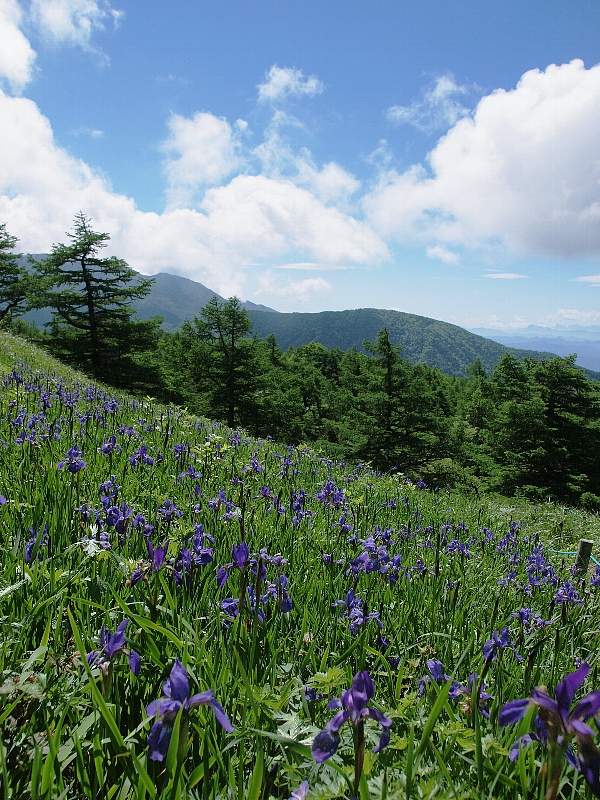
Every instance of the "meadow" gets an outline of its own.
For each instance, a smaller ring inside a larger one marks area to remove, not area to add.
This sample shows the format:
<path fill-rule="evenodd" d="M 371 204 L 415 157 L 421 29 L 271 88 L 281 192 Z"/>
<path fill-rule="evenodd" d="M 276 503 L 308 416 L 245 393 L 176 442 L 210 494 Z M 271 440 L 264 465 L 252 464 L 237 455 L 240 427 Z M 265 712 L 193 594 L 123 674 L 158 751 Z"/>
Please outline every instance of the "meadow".
<path fill-rule="evenodd" d="M 532 504 L 409 481 L 399 473 L 378 474 L 367 465 L 331 461 L 325 453 L 254 438 L 173 407 L 114 392 L 71 371 L 19 340 L 2 333 L 0 351 L 0 798 L 201 798 L 241 800 L 354 798 L 581 798 L 599 796 L 595 717 L 599 709 L 600 573 L 593 561 L 586 573 L 572 570 L 580 538 L 599 540 L 599 516 L 547 503 Z"/>

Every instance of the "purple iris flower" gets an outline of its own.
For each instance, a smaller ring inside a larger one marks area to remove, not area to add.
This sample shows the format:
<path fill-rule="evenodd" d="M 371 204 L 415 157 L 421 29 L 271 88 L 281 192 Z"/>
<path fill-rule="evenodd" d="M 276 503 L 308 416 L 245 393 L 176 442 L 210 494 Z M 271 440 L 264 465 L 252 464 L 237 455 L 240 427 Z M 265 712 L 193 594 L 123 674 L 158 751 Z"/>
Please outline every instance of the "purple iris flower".
<path fill-rule="evenodd" d="M 151 729 L 148 739 L 148 745 L 150 749 L 150 759 L 163 762 L 167 755 L 175 719 L 180 710 L 187 716 L 189 710 L 200 705 L 210 705 L 214 712 L 216 719 L 227 732 L 231 733 L 233 728 L 228 717 L 223 708 L 214 698 L 214 690 L 209 690 L 190 696 L 190 688 L 187 673 L 181 662 L 176 658 L 168 679 L 163 684 L 163 696 L 148 705 L 146 712 L 149 717 L 158 717 Z"/>
<path fill-rule="evenodd" d="M 436 683 L 444 683 L 450 679 L 450 676 L 444 673 L 443 663 L 441 661 L 434 659 L 429 659 L 427 662 L 427 666 L 431 676 L 426 675 L 418 680 L 418 696 L 423 697 L 425 693 L 427 684 L 433 680 Z"/>
<path fill-rule="evenodd" d="M 307 796 L 309 789 L 309 785 L 307 781 L 303 781 L 298 788 L 293 791 L 289 799 L 290 800 L 304 800 Z"/>
<path fill-rule="evenodd" d="M 533 612 L 530 608 L 522 608 L 517 612 L 512 612 L 510 616 L 518 620 L 523 624 L 523 628 L 526 635 L 531 634 L 534 629 L 546 627 L 553 624 L 551 620 L 549 621 L 544 620 Z"/>
<path fill-rule="evenodd" d="M 336 698 L 329 703 L 328 709 L 342 708 L 314 739 L 311 750 L 314 760 L 318 763 L 322 763 L 334 755 L 340 743 L 339 731 L 343 724 L 348 721 L 355 726 L 359 725 L 366 716 L 375 720 L 383 728 L 378 745 L 372 749 L 376 754 L 386 747 L 390 739 L 390 729 L 393 721 L 377 710 L 366 706 L 368 702 L 374 695 L 375 691 L 373 683 L 367 671 L 362 671 L 355 675 L 350 688 L 343 694 L 341 699 Z"/>
<path fill-rule="evenodd" d="M 486 662 L 495 660 L 499 653 L 505 649 L 511 649 L 519 663 L 524 660 L 517 651 L 510 637 L 509 629 L 505 627 L 500 634 L 497 630 L 493 632 L 492 639 L 486 641 L 483 647 L 483 655 Z"/>
<path fill-rule="evenodd" d="M 167 551 L 170 543 L 169 539 L 166 540 L 162 546 L 154 547 L 150 539 L 146 539 L 146 541 L 150 562 L 151 569 L 156 572 L 160 570 L 164 564 Z"/>
<path fill-rule="evenodd" d="M 337 487 L 333 481 L 328 480 L 323 488 L 316 495 L 317 500 L 322 503 L 325 508 L 329 508 L 332 507 L 338 509 L 344 504 L 344 493 L 343 489 Z"/>
<path fill-rule="evenodd" d="M 181 517 L 183 512 L 177 507 L 176 503 L 168 498 L 166 498 L 164 504 L 158 507 L 158 515 L 168 526 L 177 518 Z"/>
<path fill-rule="evenodd" d="M 31 537 L 26 544 L 25 551 L 25 563 L 30 564 L 34 557 L 34 555 L 37 551 L 37 558 L 40 562 L 42 559 L 42 552 L 41 548 L 48 545 L 48 525 L 47 522 L 44 526 L 43 530 L 39 531 L 32 527 L 29 529 Z"/>
<path fill-rule="evenodd" d="M 250 564 L 250 555 L 248 546 L 244 541 L 237 545 L 233 544 L 232 551 L 232 562 L 219 568 L 217 575 L 217 584 L 220 589 L 225 585 L 229 576 L 229 570 L 235 567 L 243 573 Z"/>
<path fill-rule="evenodd" d="M 143 445 L 129 458 L 130 463 L 132 467 L 137 467 L 141 464 L 146 464 L 150 466 L 154 465 L 154 458 L 148 455 L 148 450 L 147 446 Z"/>
<path fill-rule="evenodd" d="M 66 466 L 68 471 L 72 474 L 76 474 L 87 466 L 82 457 L 83 453 L 79 449 L 77 445 L 76 445 L 69 450 L 66 458 L 62 461 L 58 463 L 57 468 L 61 469 Z"/>
<path fill-rule="evenodd" d="M 275 598 L 281 612 L 288 613 L 293 609 L 293 602 L 288 590 L 289 583 L 286 575 L 283 573 L 277 575 L 274 582 L 267 584 L 267 591 L 261 598 L 264 605 L 270 597 Z"/>
<path fill-rule="evenodd" d="M 122 449 L 120 444 L 118 444 L 117 440 L 115 435 L 111 435 L 108 441 L 104 443 L 101 447 L 101 452 L 105 455 L 112 455 L 113 452 L 116 452 L 117 454 L 121 453 Z"/>
<path fill-rule="evenodd" d="M 515 700 L 505 704 L 500 711 L 498 722 L 501 727 L 520 721 L 533 705 L 539 709 L 535 720 L 536 732 L 520 738 L 510 751 L 510 759 L 514 761 L 517 757 L 520 747 L 532 741 L 537 741 L 563 753 L 567 761 L 583 774 L 595 796 L 600 798 L 600 754 L 592 738 L 596 732 L 585 722 L 600 711 L 600 690 L 592 691 L 580 700 L 571 711 L 571 706 L 576 693 L 590 672 L 590 665 L 584 662 L 576 671 L 569 674 L 556 686 L 554 700 L 543 687 L 534 689 L 529 698 Z M 573 751 L 570 742 L 574 737 L 577 743 L 577 756 Z"/>
<path fill-rule="evenodd" d="M 161 570 L 165 564 L 166 556 L 170 542 L 169 538 L 162 545 L 155 548 L 149 538 L 145 539 L 149 557 L 149 561 L 139 561 L 137 567 L 132 573 L 127 582 L 128 586 L 134 586 L 142 580 L 147 580 L 147 575 L 149 571 L 157 572 Z"/>
<path fill-rule="evenodd" d="M 141 668 L 141 659 L 138 653 L 125 647 L 126 638 L 125 631 L 129 623 L 129 619 L 124 619 L 117 628 L 113 635 L 103 624 L 100 635 L 100 643 L 101 649 L 92 651 L 86 655 L 86 659 L 89 666 L 99 667 L 104 677 L 108 674 L 113 658 L 123 653 L 128 655 L 130 668 L 134 675 L 138 676 Z"/>
<path fill-rule="evenodd" d="M 583 603 L 580 599 L 578 593 L 568 580 L 565 580 L 562 586 L 557 589 L 553 599 L 557 604 L 572 603 L 578 605 L 583 605 Z"/>
<path fill-rule="evenodd" d="M 202 477 L 202 473 L 196 471 L 192 464 L 187 469 L 187 470 L 177 475 L 177 483 L 180 483 L 184 478 L 188 477 L 194 480 L 200 480 Z"/>

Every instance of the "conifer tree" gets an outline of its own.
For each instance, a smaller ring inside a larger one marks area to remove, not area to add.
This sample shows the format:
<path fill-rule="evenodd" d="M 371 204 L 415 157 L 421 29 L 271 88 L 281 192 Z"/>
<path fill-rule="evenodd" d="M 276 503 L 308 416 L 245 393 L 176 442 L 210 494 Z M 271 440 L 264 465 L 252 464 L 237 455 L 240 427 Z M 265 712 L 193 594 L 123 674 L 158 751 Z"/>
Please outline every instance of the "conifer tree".
<path fill-rule="evenodd" d="M 133 369 L 132 354 L 153 348 L 160 319 L 148 320 L 135 320 L 132 302 L 145 296 L 150 290 L 153 279 L 140 277 L 125 261 L 114 256 L 101 258 L 99 254 L 110 239 L 109 234 L 96 232 L 91 227 L 91 220 L 80 211 L 74 218 L 73 233 L 67 234 L 72 241 L 68 244 L 55 244 L 50 255 L 41 262 L 33 261 L 40 288 L 38 295 L 31 305 L 36 308 L 50 307 L 53 311 L 53 319 L 48 325 L 51 334 L 50 347 L 57 356 L 90 372 L 96 377 L 117 385 L 131 384 L 130 375 L 127 379 L 123 372 Z"/>
<path fill-rule="evenodd" d="M 253 327 L 248 315 L 237 296 L 222 303 L 214 296 L 192 322 L 187 321 L 182 325 L 180 341 L 186 351 L 190 377 L 198 390 L 207 394 L 212 415 L 224 419 L 230 427 L 250 424 L 255 415 L 254 400 L 253 396 L 260 368 L 258 361 L 258 344 L 256 340 L 248 337 Z"/>
<path fill-rule="evenodd" d="M 26 311 L 26 297 L 29 285 L 29 277 L 26 269 L 18 263 L 19 255 L 13 252 L 17 242 L 17 238 L 9 234 L 6 229 L 6 223 L 1 223 L 0 228 L 0 322 L 13 319 Z"/>

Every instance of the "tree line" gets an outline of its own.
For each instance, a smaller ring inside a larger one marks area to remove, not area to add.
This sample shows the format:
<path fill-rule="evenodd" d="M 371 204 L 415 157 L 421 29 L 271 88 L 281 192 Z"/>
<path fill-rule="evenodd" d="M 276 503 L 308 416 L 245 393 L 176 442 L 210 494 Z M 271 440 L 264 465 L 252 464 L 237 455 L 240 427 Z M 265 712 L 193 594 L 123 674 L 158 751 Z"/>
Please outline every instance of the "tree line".
<path fill-rule="evenodd" d="M 477 360 L 462 378 L 446 376 L 436 368 L 407 361 L 384 327 L 373 342 L 365 342 L 366 353 L 328 348 L 314 342 L 282 352 L 273 334 L 263 339 L 252 334 L 252 322 L 237 297 L 221 303 L 215 297 L 175 333 L 162 332 L 159 319 L 137 320 L 131 303 L 149 292 L 153 279 L 140 278 L 121 258 L 100 258 L 109 234 L 93 232 L 89 218 L 78 213 L 68 244 L 56 244 L 47 258 L 25 270 L 14 251 L 17 241 L 0 224 L 0 321 L 37 340 L 57 357 L 116 387 L 152 395 L 187 407 L 190 412 L 225 421 L 231 428 L 242 427 L 252 434 L 291 444 L 306 443 L 337 458 L 369 462 L 378 470 L 395 470 L 433 485 L 456 484 L 541 499 L 551 498 L 600 510 L 600 386 L 575 365 L 575 357 L 538 360 L 505 354 L 490 375 Z M 24 310 L 51 307 L 52 320 L 42 332 L 18 320 Z"/>

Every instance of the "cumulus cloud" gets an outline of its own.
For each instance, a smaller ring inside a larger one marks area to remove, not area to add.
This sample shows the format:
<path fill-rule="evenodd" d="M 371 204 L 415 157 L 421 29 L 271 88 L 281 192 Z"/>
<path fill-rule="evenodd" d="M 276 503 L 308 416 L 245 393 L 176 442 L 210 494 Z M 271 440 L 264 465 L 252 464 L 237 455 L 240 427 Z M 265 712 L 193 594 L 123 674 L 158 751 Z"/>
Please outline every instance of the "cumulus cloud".
<path fill-rule="evenodd" d="M 225 119 L 217 117 L 209 113 L 199 112 L 190 119 L 174 113 L 168 123 L 169 135 L 162 147 L 167 156 L 165 171 L 168 183 L 167 198 L 169 207 L 185 207 L 193 203 L 196 193 L 208 185 L 214 185 L 219 183 L 241 165 L 238 136 Z M 237 128 L 238 134 L 246 124 L 240 120 Z"/>
<path fill-rule="evenodd" d="M 409 124 L 422 132 L 428 133 L 447 128 L 455 124 L 460 119 L 469 115 L 470 109 L 462 104 L 458 99 L 470 93 L 470 87 L 457 84 L 452 75 L 446 74 L 437 77 L 424 92 L 422 100 L 416 101 L 407 106 L 396 105 L 389 108 L 386 113 L 388 120 L 396 124 Z"/>
<path fill-rule="evenodd" d="M 266 273 L 259 277 L 259 284 L 261 292 L 280 297 L 292 298 L 300 302 L 307 302 L 315 295 L 319 295 L 330 292 L 333 288 L 331 284 L 323 278 L 309 278 L 298 281 L 291 281 L 283 286 L 277 285 L 270 273 Z"/>
<path fill-rule="evenodd" d="M 305 187 L 326 204 L 331 203 L 339 204 L 348 202 L 352 196 L 359 190 L 361 184 L 355 177 L 334 162 L 329 162 L 320 169 L 313 164 L 311 157 L 301 157 L 296 160 L 297 175 L 294 182 Z"/>
<path fill-rule="evenodd" d="M 456 265 L 460 263 L 460 256 L 443 245 L 438 245 L 434 246 L 428 246 L 426 249 L 426 256 L 431 259 L 435 260 L 439 260 L 448 265 Z"/>
<path fill-rule="evenodd" d="M 430 152 L 427 165 L 415 165 L 402 173 L 387 169 L 363 203 L 369 219 L 383 237 L 397 240 L 436 239 L 441 243 L 474 246 L 500 244 L 516 255 L 571 259 L 600 256 L 600 161 L 597 144 L 600 136 L 600 65 L 587 69 L 579 59 L 570 63 L 527 72 L 512 91 L 499 90 L 481 99 L 473 115 L 459 120 Z"/>
<path fill-rule="evenodd" d="M 538 324 L 542 325 L 546 324 L 552 326 L 562 324 L 566 322 L 581 326 L 588 326 L 600 324 L 600 311 L 585 311 L 573 309 L 559 309 L 558 311 L 539 320 Z"/>
<path fill-rule="evenodd" d="M 31 78 L 34 63 L 36 55 L 29 42 L 20 29 L 22 18 L 21 8 L 17 0 L 0 0 L 0 88 L 4 82 L 5 87 L 16 93 L 21 92 Z"/>
<path fill-rule="evenodd" d="M 125 12 L 114 9 L 108 0 L 32 0 L 30 14 L 32 20 L 43 36 L 58 44 L 66 43 L 79 46 L 86 50 L 92 50 L 91 40 L 94 32 L 105 30 L 106 23 L 110 22 L 115 28 L 119 23 Z"/>
<path fill-rule="evenodd" d="M 302 70 L 291 68 L 283 68 L 273 65 L 267 73 L 264 82 L 258 85 L 258 100 L 263 101 L 276 102 L 290 97 L 311 96 L 321 94 L 324 90 L 323 84 L 316 76 L 304 77 Z"/>
<path fill-rule="evenodd" d="M 389 254 L 386 246 L 366 223 L 343 213 L 336 208 L 326 206 L 310 192 L 285 179 L 275 180 L 262 175 L 237 175 L 226 186 L 209 188 L 200 207 L 210 219 L 213 226 L 240 252 L 247 249 L 259 254 L 263 251 L 270 257 L 294 250 L 335 265 L 341 263 L 368 264 L 388 258 Z"/>
<path fill-rule="evenodd" d="M 283 178 L 238 174 L 225 185 L 208 187 L 197 208 L 169 207 L 163 214 L 140 212 L 131 198 L 114 192 L 105 177 L 65 151 L 54 140 L 51 124 L 31 100 L 0 93 L 0 215 L 11 234 L 19 237 L 22 251 L 47 252 L 53 242 L 63 241 L 74 216 L 80 209 L 92 218 L 94 228 L 111 234 L 111 250 L 128 261 L 132 267 L 146 274 L 167 270 L 199 280 L 225 296 L 241 294 L 251 265 L 295 258 L 333 266 L 374 264 L 390 257 L 386 246 L 367 223 L 329 206 L 305 188 Z M 214 122 L 225 143 L 230 140 L 226 122 L 215 118 L 201 120 L 210 127 Z M 211 175 L 210 169 L 201 159 L 194 165 L 197 181 Z M 324 284 L 309 283 L 297 290 L 306 297 L 311 287 Z M 181 147 L 180 158 L 193 152 Z M 191 133 L 197 132 L 192 120 Z"/>
<path fill-rule="evenodd" d="M 284 121 L 277 111 L 266 131 L 264 140 L 252 150 L 252 154 L 260 163 L 260 168 L 262 173 L 275 178 L 285 177 L 293 181 L 296 185 L 304 187 L 324 203 L 349 209 L 351 200 L 361 187 L 360 181 L 334 161 L 321 166 L 315 163 L 311 153 L 303 147 L 299 152 L 293 149 L 281 130 L 284 125 L 293 125 L 301 128 L 301 123 L 294 118 L 284 114 Z"/>

